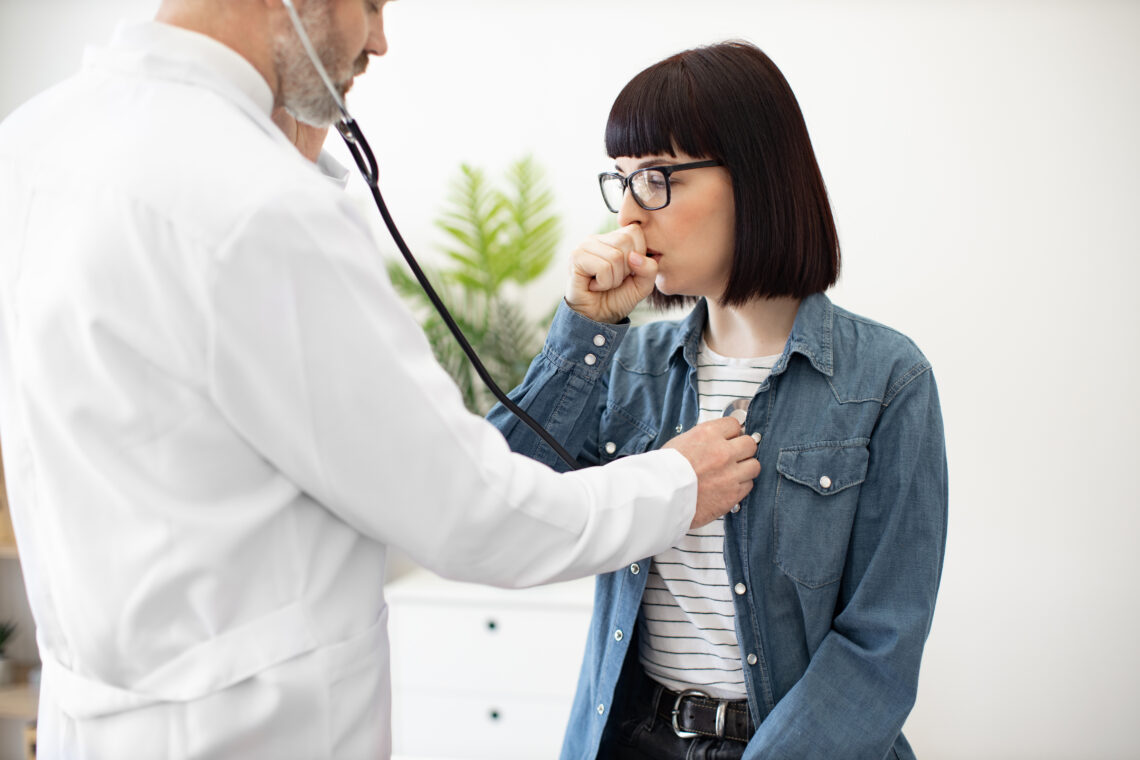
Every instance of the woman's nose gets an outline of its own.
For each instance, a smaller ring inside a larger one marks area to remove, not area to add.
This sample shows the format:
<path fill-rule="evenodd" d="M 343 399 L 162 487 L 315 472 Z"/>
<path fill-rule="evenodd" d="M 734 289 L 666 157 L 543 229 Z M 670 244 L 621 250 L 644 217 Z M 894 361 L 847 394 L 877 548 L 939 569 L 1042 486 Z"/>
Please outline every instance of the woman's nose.
<path fill-rule="evenodd" d="M 645 211 L 637 202 L 629 188 L 626 188 L 623 197 L 622 203 L 619 209 L 618 218 L 619 227 L 623 227 L 632 223 L 642 224 L 647 220 L 649 212 Z"/>

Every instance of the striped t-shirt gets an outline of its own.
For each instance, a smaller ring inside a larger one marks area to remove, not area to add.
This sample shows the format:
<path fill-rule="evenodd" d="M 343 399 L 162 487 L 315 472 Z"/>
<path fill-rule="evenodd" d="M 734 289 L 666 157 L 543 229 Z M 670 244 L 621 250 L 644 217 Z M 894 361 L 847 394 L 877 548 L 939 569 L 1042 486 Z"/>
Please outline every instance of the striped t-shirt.
<path fill-rule="evenodd" d="M 724 563 L 724 517 L 698 529 L 689 531 L 677 545 L 653 557 L 639 616 L 640 661 L 647 675 L 673 690 L 698 689 L 718 699 L 741 699 L 746 697 L 740 653 L 734 623 L 733 598 Z M 702 339 L 698 355 L 698 400 L 701 422 L 724 416 L 726 408 L 737 399 L 751 400 L 777 360 L 779 355 L 749 359 L 726 358 L 711 351 Z"/>

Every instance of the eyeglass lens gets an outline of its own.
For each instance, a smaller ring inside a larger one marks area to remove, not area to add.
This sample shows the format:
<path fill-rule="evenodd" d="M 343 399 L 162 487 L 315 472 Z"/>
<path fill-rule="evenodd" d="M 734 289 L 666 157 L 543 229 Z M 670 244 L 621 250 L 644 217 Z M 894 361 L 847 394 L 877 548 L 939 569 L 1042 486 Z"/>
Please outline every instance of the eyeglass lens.
<path fill-rule="evenodd" d="M 635 172 L 624 179 L 616 174 L 605 175 L 602 180 L 602 190 L 605 202 L 611 211 L 616 212 L 620 209 L 627 182 L 638 204 L 648 210 L 655 210 L 666 206 L 669 198 L 668 177 L 659 169 L 647 168 Z"/>

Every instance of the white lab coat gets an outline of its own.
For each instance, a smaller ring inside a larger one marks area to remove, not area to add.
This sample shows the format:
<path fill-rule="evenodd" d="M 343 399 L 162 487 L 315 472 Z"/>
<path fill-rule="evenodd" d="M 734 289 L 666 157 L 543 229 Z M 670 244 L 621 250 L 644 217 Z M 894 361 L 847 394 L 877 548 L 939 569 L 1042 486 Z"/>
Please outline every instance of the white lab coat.
<path fill-rule="evenodd" d="M 696 487 L 693 471 L 677 452 L 663 451 L 563 476 L 508 451 L 498 431 L 463 409 L 458 392 L 435 362 L 420 330 L 391 289 L 366 222 L 338 188 L 300 156 L 270 121 L 271 91 L 255 69 L 233 51 L 203 36 L 153 23 L 121 28 L 109 48 L 89 55 L 81 73 L 26 105 L 0 126 L 0 424 L 14 520 L 43 662 L 39 742 L 40 758 L 375 758 L 389 755 L 389 672 L 383 587 L 387 544 L 445 576 L 518 587 L 606 571 L 671 546 L 692 519 Z"/>

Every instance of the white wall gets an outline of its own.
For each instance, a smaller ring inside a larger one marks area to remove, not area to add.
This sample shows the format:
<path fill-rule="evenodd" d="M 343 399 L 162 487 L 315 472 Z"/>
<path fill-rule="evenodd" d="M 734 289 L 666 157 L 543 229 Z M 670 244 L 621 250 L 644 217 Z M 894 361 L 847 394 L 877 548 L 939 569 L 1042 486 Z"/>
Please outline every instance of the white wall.
<path fill-rule="evenodd" d="M 426 251 L 437 238 L 430 225 L 460 160 L 497 170 L 529 150 L 550 170 L 571 242 L 605 220 L 593 175 L 608 165 L 600 139 L 609 102 L 632 74 L 667 54 L 698 43 L 743 36 L 764 48 L 784 70 L 804 109 L 838 216 L 846 264 L 835 300 L 911 334 L 933 361 L 942 394 L 951 468 L 951 530 L 941 598 L 908 733 L 923 758 L 1126 758 L 1140 755 L 1140 649 L 1133 644 L 1140 617 L 1140 500 L 1137 496 L 1140 357 L 1136 300 L 1140 203 L 1140 3 L 1108 0 L 743 2 L 462 0 L 400 0 L 387 10 L 391 49 L 351 94 L 350 106 L 377 149 L 389 202 L 414 248 Z M 104 39 L 116 15 L 147 16 L 153 1 L 0 0 L 0 114 L 75 67 L 80 41 Z M 558 273 L 534 300 L 545 305 L 558 296 Z"/>

